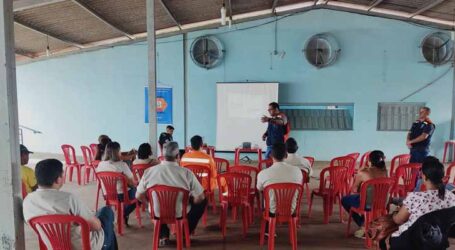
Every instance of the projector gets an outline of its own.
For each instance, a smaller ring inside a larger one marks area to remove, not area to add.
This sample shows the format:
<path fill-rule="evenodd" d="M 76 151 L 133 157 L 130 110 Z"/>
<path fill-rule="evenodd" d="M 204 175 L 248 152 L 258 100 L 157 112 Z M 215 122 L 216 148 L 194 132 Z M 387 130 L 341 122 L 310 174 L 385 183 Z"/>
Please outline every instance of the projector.
<path fill-rule="evenodd" d="M 251 142 L 243 142 L 242 144 L 242 148 L 245 149 L 251 149 Z"/>

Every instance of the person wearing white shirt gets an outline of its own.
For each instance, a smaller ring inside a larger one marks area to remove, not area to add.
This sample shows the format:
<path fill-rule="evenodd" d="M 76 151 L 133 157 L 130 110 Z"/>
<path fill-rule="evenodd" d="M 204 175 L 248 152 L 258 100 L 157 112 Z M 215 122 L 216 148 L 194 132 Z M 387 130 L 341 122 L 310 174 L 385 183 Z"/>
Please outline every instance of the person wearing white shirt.
<path fill-rule="evenodd" d="M 295 139 L 291 137 L 286 141 L 287 157 L 284 161 L 288 164 L 300 168 L 301 170 L 305 170 L 309 175 L 310 176 L 312 176 L 312 170 L 311 163 L 305 158 L 296 153 L 299 147 Z"/>
<path fill-rule="evenodd" d="M 205 210 L 207 203 L 204 193 L 204 189 L 197 179 L 193 172 L 185 168 L 178 165 L 177 161 L 179 153 L 179 148 L 177 142 L 169 142 L 165 144 L 163 151 L 165 159 L 162 163 L 147 170 L 139 183 L 136 194 L 136 198 L 146 203 L 146 195 L 148 188 L 158 185 L 164 185 L 182 188 L 188 190 L 190 194 L 187 216 L 190 234 L 193 233 L 197 225 Z M 167 225 L 161 225 L 159 246 L 163 246 L 168 245 L 170 232 Z M 154 202 L 154 212 L 157 217 L 160 213 L 159 204 L 153 196 Z M 176 204 L 176 216 L 180 218 L 182 211 L 181 201 Z"/>

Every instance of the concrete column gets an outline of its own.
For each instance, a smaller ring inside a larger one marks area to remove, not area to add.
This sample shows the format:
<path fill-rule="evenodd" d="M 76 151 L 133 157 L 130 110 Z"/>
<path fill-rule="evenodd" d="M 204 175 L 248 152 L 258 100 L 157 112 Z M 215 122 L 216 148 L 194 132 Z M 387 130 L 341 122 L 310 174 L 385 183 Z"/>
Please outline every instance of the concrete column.
<path fill-rule="evenodd" d="M 154 4 L 154 0 L 146 0 L 147 26 L 148 53 L 148 69 L 149 109 L 149 139 L 152 146 L 152 150 L 156 156 L 159 154 L 157 148 L 157 124 L 156 101 L 156 84 L 157 86 L 156 77 L 156 46 L 155 23 L 155 14 L 154 12 L 155 8 Z"/>
<path fill-rule="evenodd" d="M 4 0 L 0 2 L 0 199 L 1 203 L 0 210 L 0 249 L 25 249 L 24 234 L 24 225 L 22 215 L 21 180 L 20 175 L 18 118 L 17 95 L 15 65 L 14 40 L 13 11 L 13 0 Z"/>

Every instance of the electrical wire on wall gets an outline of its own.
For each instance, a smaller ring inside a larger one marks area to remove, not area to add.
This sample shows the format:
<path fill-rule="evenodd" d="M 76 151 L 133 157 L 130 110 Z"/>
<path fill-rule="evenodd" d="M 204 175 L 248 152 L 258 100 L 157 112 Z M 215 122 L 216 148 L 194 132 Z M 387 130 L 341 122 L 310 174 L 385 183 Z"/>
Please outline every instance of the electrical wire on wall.
<path fill-rule="evenodd" d="M 450 67 L 442 74 L 436 78 L 432 81 L 428 83 L 416 90 L 411 93 L 400 100 L 402 102 L 409 98 L 410 97 L 414 95 L 427 88 L 436 83 L 445 76 L 452 70 L 452 66 L 448 66 Z"/>

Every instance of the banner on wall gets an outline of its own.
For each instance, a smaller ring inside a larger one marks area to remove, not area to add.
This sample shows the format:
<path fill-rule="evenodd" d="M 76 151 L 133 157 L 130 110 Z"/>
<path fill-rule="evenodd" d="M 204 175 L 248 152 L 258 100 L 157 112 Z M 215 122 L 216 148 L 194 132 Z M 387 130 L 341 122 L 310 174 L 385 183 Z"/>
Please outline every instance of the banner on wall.
<path fill-rule="evenodd" d="M 156 94 L 156 98 L 157 124 L 172 124 L 172 87 L 157 87 Z M 148 87 L 145 87 L 144 91 L 145 99 L 145 123 L 149 123 L 149 115 L 148 117 L 149 106 Z"/>

